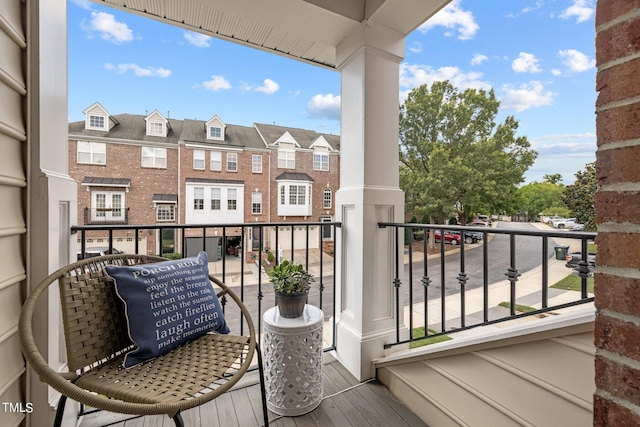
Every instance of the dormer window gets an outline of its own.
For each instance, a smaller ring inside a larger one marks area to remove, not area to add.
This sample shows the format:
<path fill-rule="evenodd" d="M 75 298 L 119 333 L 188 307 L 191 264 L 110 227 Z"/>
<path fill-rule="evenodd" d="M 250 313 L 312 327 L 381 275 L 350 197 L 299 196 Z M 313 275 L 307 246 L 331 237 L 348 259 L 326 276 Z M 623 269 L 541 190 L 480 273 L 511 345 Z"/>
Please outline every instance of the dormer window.
<path fill-rule="evenodd" d="M 83 111 L 85 115 L 85 129 L 89 130 L 108 131 L 110 130 L 112 126 L 118 124 L 117 120 L 111 117 L 107 111 L 97 102 L 92 105 Z"/>
<path fill-rule="evenodd" d="M 222 133 L 222 128 L 213 126 L 208 129 L 210 129 L 209 136 L 212 139 L 221 139 Z"/>
<path fill-rule="evenodd" d="M 148 134 L 151 135 L 159 136 L 163 136 L 165 135 L 164 128 L 164 124 L 160 122 L 159 122 L 152 121 L 148 122 Z"/>
<path fill-rule="evenodd" d="M 101 130 L 105 129 L 105 117 L 103 116 L 91 115 L 89 117 L 89 128 L 96 129 L 101 129 Z"/>
<path fill-rule="evenodd" d="M 171 127 L 169 122 L 158 110 L 154 110 L 151 114 L 145 117 L 146 125 L 146 135 L 149 136 L 167 137 L 168 132 Z"/>
<path fill-rule="evenodd" d="M 217 115 L 213 116 L 206 124 L 206 136 L 208 140 L 218 140 L 225 141 L 225 130 L 226 126 Z"/>

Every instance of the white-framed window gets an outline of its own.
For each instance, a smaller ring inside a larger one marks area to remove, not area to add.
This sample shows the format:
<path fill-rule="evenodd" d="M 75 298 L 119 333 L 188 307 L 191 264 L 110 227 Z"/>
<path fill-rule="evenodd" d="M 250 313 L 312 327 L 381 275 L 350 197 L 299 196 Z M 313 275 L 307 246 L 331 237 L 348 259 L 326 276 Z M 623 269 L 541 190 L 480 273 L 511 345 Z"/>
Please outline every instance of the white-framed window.
<path fill-rule="evenodd" d="M 164 123 L 157 121 L 149 121 L 147 124 L 148 135 L 163 136 L 165 136 L 164 129 Z"/>
<path fill-rule="evenodd" d="M 231 188 L 227 190 L 227 210 L 231 211 L 235 211 L 237 208 L 237 190 Z"/>
<path fill-rule="evenodd" d="M 326 209 L 331 209 L 332 205 L 332 190 L 329 188 L 325 188 L 323 192 L 323 208 Z"/>
<path fill-rule="evenodd" d="M 295 169 L 295 151 L 287 149 L 278 149 L 278 168 Z"/>
<path fill-rule="evenodd" d="M 209 129 L 209 138 L 214 139 L 222 139 L 222 128 L 217 126 L 210 126 Z"/>
<path fill-rule="evenodd" d="M 171 203 L 158 203 L 156 206 L 156 221 L 159 222 L 171 221 L 175 221 L 175 204 Z"/>
<path fill-rule="evenodd" d="M 238 168 L 238 157 L 237 153 L 227 153 L 227 171 L 232 172 L 237 172 Z"/>
<path fill-rule="evenodd" d="M 77 163 L 98 164 L 106 164 L 106 144 L 104 143 L 81 141 L 77 141 Z"/>
<path fill-rule="evenodd" d="M 92 198 L 92 206 L 91 219 L 94 221 L 125 221 L 125 192 L 119 191 L 93 191 L 91 196 Z"/>
<path fill-rule="evenodd" d="M 221 210 L 221 188 L 211 188 L 211 210 L 217 210 L 217 211 Z"/>
<path fill-rule="evenodd" d="M 106 119 L 104 116 L 98 115 L 90 115 L 89 118 L 89 128 L 92 129 L 98 129 L 102 130 L 106 129 Z"/>
<path fill-rule="evenodd" d="M 252 172 L 255 173 L 262 173 L 262 155 L 258 154 L 253 154 L 252 157 Z"/>
<path fill-rule="evenodd" d="M 219 151 L 211 151 L 210 154 L 210 170 L 215 171 L 221 171 L 222 157 L 222 153 Z"/>
<path fill-rule="evenodd" d="M 319 171 L 329 171 L 329 155 L 326 153 L 314 153 L 313 156 L 313 169 Z"/>
<path fill-rule="evenodd" d="M 289 185 L 289 205 L 306 205 L 306 185 Z"/>
<path fill-rule="evenodd" d="M 193 168 L 196 170 L 204 170 L 205 168 L 205 151 L 203 150 L 194 150 L 193 153 Z"/>
<path fill-rule="evenodd" d="M 204 188 L 202 187 L 198 187 L 194 188 L 194 202 L 193 209 L 196 210 L 204 210 Z"/>
<path fill-rule="evenodd" d="M 312 212 L 311 194 L 312 194 L 312 182 L 290 181 L 278 181 L 279 193 L 278 215 L 283 216 L 310 216 Z"/>
<path fill-rule="evenodd" d="M 151 147 L 142 147 L 142 167 L 157 168 L 166 168 L 167 164 L 167 152 L 165 148 Z"/>
<path fill-rule="evenodd" d="M 252 195 L 252 214 L 261 214 L 262 212 L 262 193 L 260 192 L 253 192 Z"/>

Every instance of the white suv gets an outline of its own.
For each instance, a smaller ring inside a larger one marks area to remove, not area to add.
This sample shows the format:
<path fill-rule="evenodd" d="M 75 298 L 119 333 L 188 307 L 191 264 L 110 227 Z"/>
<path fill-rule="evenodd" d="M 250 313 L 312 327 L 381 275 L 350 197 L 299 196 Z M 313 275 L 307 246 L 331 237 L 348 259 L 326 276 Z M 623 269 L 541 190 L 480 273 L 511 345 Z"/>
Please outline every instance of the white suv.
<path fill-rule="evenodd" d="M 562 229 L 566 227 L 570 227 L 576 225 L 576 218 L 567 218 L 569 219 L 564 219 L 552 222 L 553 226 L 553 227 Z"/>
<path fill-rule="evenodd" d="M 124 252 L 112 247 L 112 251 L 109 250 L 109 247 L 105 246 L 103 247 L 95 247 L 85 248 L 85 252 L 83 257 L 80 250 L 77 251 L 77 260 L 79 261 L 83 259 L 100 256 L 110 254 L 119 254 Z"/>

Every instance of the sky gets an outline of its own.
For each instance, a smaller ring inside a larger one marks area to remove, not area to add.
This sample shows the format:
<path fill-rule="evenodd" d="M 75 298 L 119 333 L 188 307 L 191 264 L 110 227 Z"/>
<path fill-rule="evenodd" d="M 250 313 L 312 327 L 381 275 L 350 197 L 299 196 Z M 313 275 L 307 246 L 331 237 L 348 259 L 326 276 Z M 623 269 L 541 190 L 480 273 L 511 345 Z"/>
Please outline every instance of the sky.
<path fill-rule="evenodd" d="M 216 115 L 227 124 L 251 126 L 255 123 L 268 123 L 335 134 L 340 134 L 340 76 L 337 72 L 203 35 L 83 0 L 69 0 L 68 16 L 69 28 L 69 121 L 84 121 L 83 110 L 98 101 L 111 115 L 127 113 L 145 115 L 157 109 L 166 117 L 207 120 Z M 459 89 L 493 89 L 501 104 L 497 120 L 499 124 L 508 116 L 514 116 L 519 123 L 517 136 L 526 136 L 539 155 L 525 176 L 525 182 L 542 181 L 545 174 L 561 174 L 565 184 L 574 183 L 576 173 L 595 160 L 596 143 L 595 128 L 595 0 L 454 0 L 407 37 L 405 57 L 400 66 L 399 103 L 403 102 L 411 89 L 440 80 L 448 80 Z"/>

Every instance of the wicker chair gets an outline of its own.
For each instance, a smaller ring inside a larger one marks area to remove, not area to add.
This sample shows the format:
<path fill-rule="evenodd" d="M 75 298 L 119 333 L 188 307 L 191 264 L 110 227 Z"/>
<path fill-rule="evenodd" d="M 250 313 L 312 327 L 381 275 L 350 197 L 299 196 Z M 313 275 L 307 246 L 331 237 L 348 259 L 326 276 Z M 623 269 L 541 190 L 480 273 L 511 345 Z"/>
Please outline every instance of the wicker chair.
<path fill-rule="evenodd" d="M 145 264 L 167 260 L 156 256 L 119 254 L 91 258 L 71 264 L 54 272 L 33 289 L 22 308 L 19 324 L 19 332 L 23 353 L 41 380 L 60 392 L 62 396 L 56 413 L 55 426 L 60 426 L 67 397 L 91 407 L 117 413 L 137 415 L 167 414 L 180 427 L 184 425 L 180 412 L 209 402 L 228 390 L 246 373 L 256 353 L 258 358 L 264 420 L 264 425 L 268 426 L 261 355 L 256 341 L 254 325 L 248 311 L 240 299 L 225 285 L 210 275 L 210 280 L 222 290 L 217 296 L 228 295 L 238 305 L 247 327 L 247 336 L 206 334 L 164 355 L 128 369 L 122 368 L 123 354 L 133 346 L 128 335 L 123 305 L 117 295 L 113 282 L 103 270 L 106 265 L 128 265 Z M 39 352 L 33 337 L 32 320 L 38 297 L 57 281 L 60 289 L 69 373 L 59 373 L 53 370 Z"/>

